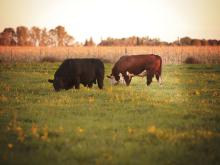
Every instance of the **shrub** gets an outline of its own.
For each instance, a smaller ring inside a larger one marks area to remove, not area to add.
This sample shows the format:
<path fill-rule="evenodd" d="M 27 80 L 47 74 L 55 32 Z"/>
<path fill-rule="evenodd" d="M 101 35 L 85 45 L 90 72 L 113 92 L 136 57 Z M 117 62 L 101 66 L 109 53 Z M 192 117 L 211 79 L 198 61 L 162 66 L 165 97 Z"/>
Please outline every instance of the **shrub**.
<path fill-rule="evenodd" d="M 63 60 L 57 58 L 57 57 L 50 56 L 46 56 L 42 58 L 41 57 L 40 62 L 59 62 Z"/>
<path fill-rule="evenodd" d="M 199 64 L 200 63 L 199 60 L 198 60 L 194 57 L 187 57 L 184 62 L 186 64 Z"/>
<path fill-rule="evenodd" d="M 98 58 L 104 63 L 114 63 L 114 61 L 110 59 L 104 58 L 100 57 L 102 58 Z"/>

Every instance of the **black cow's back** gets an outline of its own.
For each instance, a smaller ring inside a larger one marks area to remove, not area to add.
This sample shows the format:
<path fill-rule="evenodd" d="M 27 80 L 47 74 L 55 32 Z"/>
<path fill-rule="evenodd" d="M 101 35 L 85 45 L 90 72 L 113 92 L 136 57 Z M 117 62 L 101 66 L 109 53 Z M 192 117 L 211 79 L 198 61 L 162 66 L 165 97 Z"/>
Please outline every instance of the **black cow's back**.
<path fill-rule="evenodd" d="M 103 86 L 104 72 L 104 65 L 102 61 L 98 59 L 88 58 L 89 59 L 86 58 L 82 59 L 67 59 L 62 63 L 58 69 L 55 74 L 55 78 L 62 79 L 65 83 L 66 84 L 71 84 L 67 86 L 73 86 L 80 81 L 79 83 L 81 83 L 85 86 L 90 86 L 97 81 L 100 88 L 104 87 Z"/>

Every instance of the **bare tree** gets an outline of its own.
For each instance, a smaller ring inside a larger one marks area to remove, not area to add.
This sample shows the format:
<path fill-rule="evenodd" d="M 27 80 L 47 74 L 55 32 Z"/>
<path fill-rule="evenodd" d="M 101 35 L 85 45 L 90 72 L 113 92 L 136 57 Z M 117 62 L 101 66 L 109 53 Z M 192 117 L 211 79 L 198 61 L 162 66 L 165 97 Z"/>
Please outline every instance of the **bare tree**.
<path fill-rule="evenodd" d="M 191 38 L 189 37 L 185 37 L 180 39 L 180 44 L 184 46 L 191 45 Z"/>
<path fill-rule="evenodd" d="M 211 39 L 209 40 L 208 41 L 209 45 L 214 46 L 218 45 L 218 41 L 215 39 Z"/>
<path fill-rule="evenodd" d="M 30 39 L 31 39 L 28 28 L 24 26 L 18 26 L 16 30 L 17 35 L 18 45 L 22 46 L 31 45 L 31 43 Z"/>
<path fill-rule="evenodd" d="M 49 29 L 48 36 L 48 44 L 51 46 L 58 46 L 58 36 L 56 30 L 52 29 L 50 31 Z"/>
<path fill-rule="evenodd" d="M 209 44 L 207 40 L 203 39 L 202 41 L 201 39 L 201 45 L 203 46 L 207 46 Z"/>
<path fill-rule="evenodd" d="M 95 46 L 95 44 L 92 38 L 91 36 L 89 40 L 86 39 L 85 44 L 84 42 L 84 46 Z"/>
<path fill-rule="evenodd" d="M 41 29 L 35 26 L 31 28 L 31 35 L 32 45 L 35 46 L 39 46 L 40 41 L 41 37 Z"/>
<path fill-rule="evenodd" d="M 49 38 L 48 40 L 49 36 L 46 29 L 45 27 L 42 31 L 41 29 L 41 35 L 40 46 L 47 46 L 48 44 L 48 42 Z"/>
<path fill-rule="evenodd" d="M 67 46 L 73 46 L 74 44 L 74 37 L 73 37 L 70 35 L 66 35 L 64 39 L 64 45 Z"/>
<path fill-rule="evenodd" d="M 192 39 L 191 44 L 191 45 L 196 46 L 201 46 L 202 45 L 201 40 L 197 39 Z"/>
<path fill-rule="evenodd" d="M 57 34 L 58 40 L 58 46 L 64 46 L 64 39 L 67 33 L 65 32 L 65 28 L 62 26 L 57 26 L 55 29 Z"/>
<path fill-rule="evenodd" d="M 1 33 L 0 34 L 0 45 L 11 46 L 16 45 L 16 39 L 17 41 L 15 30 L 12 28 L 5 28 L 3 32 Z"/>

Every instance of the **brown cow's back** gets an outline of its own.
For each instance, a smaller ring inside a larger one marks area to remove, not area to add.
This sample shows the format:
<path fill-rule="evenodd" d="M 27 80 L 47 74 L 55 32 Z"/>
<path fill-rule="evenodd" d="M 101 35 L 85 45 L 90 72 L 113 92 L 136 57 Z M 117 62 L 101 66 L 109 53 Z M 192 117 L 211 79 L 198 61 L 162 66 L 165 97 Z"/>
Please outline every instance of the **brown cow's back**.
<path fill-rule="evenodd" d="M 120 72 L 121 73 L 127 71 L 136 75 L 141 73 L 142 72 L 146 69 L 148 69 L 155 65 L 156 69 L 159 69 L 161 61 L 161 57 L 157 55 L 149 54 L 151 55 L 146 55 L 142 54 L 144 55 L 138 55 L 122 56 L 115 65 L 115 66 Z"/>
<path fill-rule="evenodd" d="M 120 76 L 118 75 L 122 74 L 125 80 L 127 85 L 129 85 L 131 80 L 131 79 L 128 75 L 128 73 L 132 75 L 136 75 L 140 74 L 145 71 L 147 71 L 147 80 L 148 78 L 147 85 L 149 85 L 152 81 L 153 76 L 154 78 L 154 74 L 159 82 L 161 74 L 162 66 L 162 60 L 160 56 L 152 54 L 142 54 L 140 55 L 135 55 L 123 56 L 117 61 L 112 69 L 112 74 L 110 75 L 114 76 L 115 80 L 119 82 Z"/>

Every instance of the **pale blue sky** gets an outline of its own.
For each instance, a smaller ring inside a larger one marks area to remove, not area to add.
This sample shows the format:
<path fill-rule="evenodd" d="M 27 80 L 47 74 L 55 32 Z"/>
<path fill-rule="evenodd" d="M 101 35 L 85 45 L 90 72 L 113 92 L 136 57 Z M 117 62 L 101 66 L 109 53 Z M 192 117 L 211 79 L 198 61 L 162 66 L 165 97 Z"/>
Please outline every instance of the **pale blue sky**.
<path fill-rule="evenodd" d="M 0 0 L 0 28 L 1 32 L 5 27 L 16 27 L 22 25 L 29 27 L 29 28 L 33 26 L 45 27 L 49 29 L 60 25 L 64 25 L 69 34 L 73 35 L 77 41 L 83 41 L 91 36 L 92 36 L 97 43 L 101 38 L 105 38 L 109 36 L 114 37 L 127 37 L 132 35 L 143 36 L 158 37 L 162 40 L 171 41 L 175 40 L 179 37 L 189 36 L 193 38 L 213 38 L 220 39 L 220 0 Z"/>

